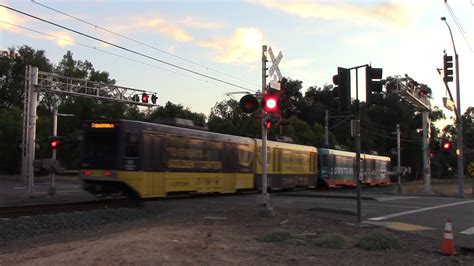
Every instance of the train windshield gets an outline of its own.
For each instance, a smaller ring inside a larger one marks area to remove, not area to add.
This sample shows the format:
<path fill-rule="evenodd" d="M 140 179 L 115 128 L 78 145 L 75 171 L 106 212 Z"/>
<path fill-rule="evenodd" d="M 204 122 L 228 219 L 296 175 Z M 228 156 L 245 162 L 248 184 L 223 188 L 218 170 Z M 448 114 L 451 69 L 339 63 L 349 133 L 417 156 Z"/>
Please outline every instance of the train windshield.
<path fill-rule="evenodd" d="M 84 135 L 83 150 L 81 168 L 98 169 L 112 169 L 116 167 L 116 160 L 118 152 L 117 137 L 117 130 L 85 130 Z"/>

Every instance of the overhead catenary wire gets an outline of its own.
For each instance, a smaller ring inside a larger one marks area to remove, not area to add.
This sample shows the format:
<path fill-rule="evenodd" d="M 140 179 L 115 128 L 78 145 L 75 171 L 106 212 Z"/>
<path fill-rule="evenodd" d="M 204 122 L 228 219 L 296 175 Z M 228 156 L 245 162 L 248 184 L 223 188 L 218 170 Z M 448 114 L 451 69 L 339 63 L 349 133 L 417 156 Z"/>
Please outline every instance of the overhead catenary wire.
<path fill-rule="evenodd" d="M 3 7 L 10 10 L 41 21 L 46 23 L 72 32 L 77 34 L 106 44 L 120 49 L 129 52 L 149 59 L 155 61 L 165 64 L 184 71 L 207 78 L 235 87 L 237 87 L 251 92 L 255 92 L 259 90 L 253 90 L 233 83 L 198 72 L 190 69 L 173 64 L 163 60 L 159 59 L 153 57 L 122 46 L 113 43 L 90 35 L 70 28 L 50 21 L 28 13 L 12 8 L 2 4 L 0 4 Z"/>
<path fill-rule="evenodd" d="M 466 33 L 460 22 L 454 12 L 446 0 L 445 2 L 446 6 L 450 14 L 458 28 L 461 33 L 462 36 L 472 53 L 473 52 L 474 52 Z"/>
<path fill-rule="evenodd" d="M 160 67 L 134 59 L 124 56 L 120 55 L 95 47 L 87 45 L 74 41 L 57 36 L 47 33 L 46 33 L 26 27 L 3 21 L 0 20 L 0 23 L 2 23 L 19 28 L 43 35 L 63 41 L 73 43 L 73 44 L 88 48 L 104 53 L 124 59 L 152 67 L 165 71 L 178 75 L 180 75 L 188 78 L 193 79 L 210 84 L 214 85 L 219 86 L 219 84 L 210 82 L 209 81 L 184 74 Z"/>
<path fill-rule="evenodd" d="M 204 65 L 185 58 L 166 51 L 153 46 L 143 42 L 124 35 L 113 31 L 101 26 L 95 24 L 62 11 L 51 7 L 34 0 L 31 0 L 31 2 L 38 5 L 71 18 L 91 26 L 95 28 L 100 29 L 107 32 L 125 39 L 139 44 L 149 48 L 163 53 L 174 57 L 184 61 L 201 67 L 215 72 L 237 80 L 245 82 L 251 85 L 260 86 L 256 84 L 225 73 L 221 71 L 208 67 Z"/>

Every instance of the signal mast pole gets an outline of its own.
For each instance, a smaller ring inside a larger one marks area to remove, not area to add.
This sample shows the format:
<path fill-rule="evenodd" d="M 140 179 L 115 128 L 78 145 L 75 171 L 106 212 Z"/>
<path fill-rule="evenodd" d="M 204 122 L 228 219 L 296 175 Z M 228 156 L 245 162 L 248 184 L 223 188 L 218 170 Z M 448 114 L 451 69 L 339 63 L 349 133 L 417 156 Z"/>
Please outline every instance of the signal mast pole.
<path fill-rule="evenodd" d="M 262 132 L 262 141 L 261 154 L 262 170 L 261 187 L 262 193 L 258 196 L 257 201 L 257 212 L 262 216 L 274 216 L 274 211 L 270 204 L 270 196 L 268 192 L 267 179 L 267 129 L 264 122 L 266 114 L 264 108 L 262 108 L 262 116 L 261 120 Z M 266 74 L 267 70 L 266 65 L 267 59 L 266 55 L 267 51 L 267 45 L 263 45 L 262 48 L 262 96 L 265 95 L 266 89 Z"/>

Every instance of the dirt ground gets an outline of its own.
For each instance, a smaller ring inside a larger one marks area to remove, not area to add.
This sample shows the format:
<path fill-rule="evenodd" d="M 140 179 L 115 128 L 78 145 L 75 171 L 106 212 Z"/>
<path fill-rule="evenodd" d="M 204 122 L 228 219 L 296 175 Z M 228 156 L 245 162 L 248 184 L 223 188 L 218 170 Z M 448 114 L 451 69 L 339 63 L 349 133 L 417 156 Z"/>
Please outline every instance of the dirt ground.
<path fill-rule="evenodd" d="M 436 252 L 440 246 L 440 239 L 430 239 L 411 234 L 391 232 L 405 243 L 401 250 L 370 251 L 355 247 L 351 244 L 342 249 L 326 248 L 316 245 L 315 241 L 323 236 L 336 232 L 347 237 L 351 242 L 355 242 L 357 238 L 380 228 L 369 226 L 353 226 L 355 217 L 311 211 L 278 209 L 274 217 L 262 218 L 257 215 L 255 208 L 208 204 L 195 200 L 187 199 L 146 203 L 144 211 L 155 214 L 147 218 L 123 224 L 112 224 L 85 231 L 71 231 L 64 233 L 46 235 L 31 239 L 0 244 L 0 265 L 205 265 L 371 265 L 474 265 L 474 257 L 470 255 L 444 256 Z M 260 242 L 258 238 L 278 231 L 288 232 L 300 238 L 299 242 Z"/>

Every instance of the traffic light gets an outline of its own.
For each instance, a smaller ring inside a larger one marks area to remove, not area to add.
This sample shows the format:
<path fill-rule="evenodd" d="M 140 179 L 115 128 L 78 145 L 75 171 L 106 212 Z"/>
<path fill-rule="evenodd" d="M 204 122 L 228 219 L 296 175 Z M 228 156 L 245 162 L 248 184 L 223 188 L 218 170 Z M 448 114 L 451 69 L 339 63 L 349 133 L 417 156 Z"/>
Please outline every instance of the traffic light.
<path fill-rule="evenodd" d="M 254 95 L 248 94 L 241 98 L 239 102 L 239 106 L 243 112 L 248 113 L 252 113 L 256 111 L 259 105 L 257 99 Z"/>
<path fill-rule="evenodd" d="M 59 136 L 51 136 L 47 139 L 49 139 L 50 148 L 53 150 L 57 149 L 61 144 L 64 138 L 65 137 Z"/>
<path fill-rule="evenodd" d="M 381 94 L 383 87 L 383 82 L 381 81 L 382 77 L 382 72 L 383 72 L 382 68 L 373 68 L 369 66 L 366 69 L 366 100 L 368 107 L 372 104 L 381 103 L 383 99 L 383 95 Z"/>
<path fill-rule="evenodd" d="M 445 54 L 443 56 L 443 68 L 444 70 L 443 79 L 445 83 L 454 81 L 453 80 L 453 57 Z"/>
<path fill-rule="evenodd" d="M 147 93 L 142 93 L 142 98 L 141 96 L 142 102 L 143 103 L 148 103 L 149 99 L 149 97 Z"/>
<path fill-rule="evenodd" d="M 138 102 L 139 100 L 139 96 L 137 95 L 133 95 L 132 97 L 132 101 Z"/>
<path fill-rule="evenodd" d="M 334 87 L 333 92 L 335 97 L 339 98 L 339 110 L 341 111 L 345 111 L 349 110 L 351 101 L 351 82 L 350 71 L 351 70 L 340 67 L 338 67 L 338 74 L 333 76 L 333 84 L 338 86 Z"/>
<path fill-rule="evenodd" d="M 443 152 L 449 152 L 451 151 L 452 143 L 452 142 L 448 140 L 444 140 L 441 145 L 441 148 Z"/>
<path fill-rule="evenodd" d="M 156 104 L 156 102 L 158 98 L 154 93 L 151 97 L 151 100 L 152 104 Z"/>
<path fill-rule="evenodd" d="M 280 92 L 275 90 L 267 90 L 264 95 L 262 104 L 263 108 L 266 113 L 279 114 L 280 114 Z"/>

